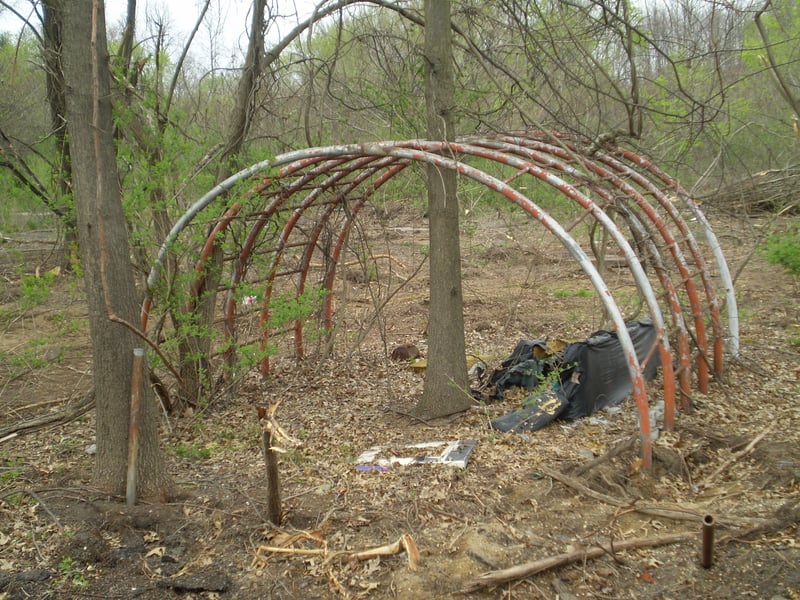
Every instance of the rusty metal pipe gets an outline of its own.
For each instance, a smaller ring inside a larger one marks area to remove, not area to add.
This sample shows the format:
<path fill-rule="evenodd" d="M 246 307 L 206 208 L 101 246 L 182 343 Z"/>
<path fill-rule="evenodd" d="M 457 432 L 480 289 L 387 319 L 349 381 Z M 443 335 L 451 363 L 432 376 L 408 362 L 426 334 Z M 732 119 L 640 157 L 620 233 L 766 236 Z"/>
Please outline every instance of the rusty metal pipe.
<path fill-rule="evenodd" d="M 128 437 L 128 456 L 126 490 L 126 503 L 128 507 L 133 507 L 136 501 L 138 466 L 139 436 L 141 425 L 142 386 L 145 357 L 145 348 L 133 348 L 133 354 L 130 409 L 129 432 Z"/>
<path fill-rule="evenodd" d="M 713 562 L 714 528 L 715 528 L 713 516 L 711 515 L 704 515 L 702 523 L 702 540 L 701 563 L 702 567 L 707 568 L 711 567 Z"/>

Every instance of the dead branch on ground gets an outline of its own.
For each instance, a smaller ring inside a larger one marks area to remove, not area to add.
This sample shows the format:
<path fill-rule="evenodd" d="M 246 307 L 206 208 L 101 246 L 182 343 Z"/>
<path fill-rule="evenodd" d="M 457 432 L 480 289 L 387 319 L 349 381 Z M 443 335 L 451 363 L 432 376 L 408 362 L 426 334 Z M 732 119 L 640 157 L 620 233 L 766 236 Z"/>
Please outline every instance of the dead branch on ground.
<path fill-rule="evenodd" d="M 688 521 L 701 523 L 706 512 L 702 508 L 692 509 L 682 506 L 646 503 L 640 503 L 634 499 L 624 499 L 601 493 L 589 487 L 577 479 L 541 465 L 538 470 L 542 473 L 585 495 L 610 505 L 625 509 L 642 514 L 654 517 Z M 744 526 L 759 526 L 763 524 L 761 520 L 725 515 L 719 515 L 714 518 L 721 524 Z"/>
<path fill-rule="evenodd" d="M 0 428 L 0 443 L 16 437 L 21 433 L 31 433 L 50 426 L 62 425 L 73 421 L 94 408 L 95 394 L 94 388 L 76 403 L 66 405 L 64 408 L 58 411 L 37 416 L 27 420 L 16 422 Z"/>
<path fill-rule="evenodd" d="M 564 553 L 503 569 L 487 572 L 468 582 L 461 592 L 467 593 L 472 592 L 518 579 L 522 579 L 544 571 L 573 563 L 594 559 L 608 554 L 613 555 L 620 551 L 641 548 L 649 548 L 689 541 L 696 538 L 698 534 L 690 532 L 654 537 L 643 537 L 617 542 L 611 541 L 607 544 L 597 544 L 591 547 Z"/>
<path fill-rule="evenodd" d="M 696 540 L 700 537 L 699 531 L 678 533 L 655 537 L 642 537 L 616 542 L 612 540 L 605 544 L 599 543 L 589 547 L 506 568 L 485 573 L 467 583 L 461 592 L 472 592 L 518 579 L 522 579 L 541 572 L 577 562 L 595 559 L 607 554 L 614 556 L 621 551 L 642 548 L 650 548 Z M 733 532 L 718 540 L 718 544 L 733 542 L 759 534 L 763 535 L 772 533 L 794 526 L 800 519 L 800 498 L 794 497 L 776 510 L 773 518 L 765 521 L 758 525 Z"/>
<path fill-rule="evenodd" d="M 0 500 L 5 500 L 5 499 L 19 494 L 28 496 L 36 501 L 41 509 L 45 511 L 52 520 L 59 530 L 63 530 L 63 526 L 58 518 L 50 509 L 41 497 L 41 496 L 32 490 L 26 489 L 15 489 L 7 492 L 0 496 Z"/>
<path fill-rule="evenodd" d="M 705 480 L 701 485 L 701 487 L 706 487 L 716 479 L 719 475 L 730 467 L 734 463 L 754 450 L 755 446 L 773 429 L 775 424 L 773 422 L 759 434 L 741 451 L 734 454 L 705 479 Z"/>
<path fill-rule="evenodd" d="M 409 570 L 415 571 L 420 557 L 419 551 L 412 537 L 408 534 L 402 534 L 396 542 L 355 552 L 345 551 L 335 551 L 330 553 L 326 545 L 320 548 L 300 548 L 270 545 L 260 545 L 256 550 L 257 557 L 262 558 L 262 553 L 270 553 L 306 556 L 324 556 L 326 562 L 336 559 L 342 559 L 356 562 L 400 554 L 404 552 L 407 554 Z"/>
<path fill-rule="evenodd" d="M 620 442 L 612 448 L 600 456 L 576 468 L 574 472 L 575 475 L 581 475 L 601 463 L 611 459 L 621 453 L 632 447 L 638 438 L 638 434 L 630 437 Z"/>

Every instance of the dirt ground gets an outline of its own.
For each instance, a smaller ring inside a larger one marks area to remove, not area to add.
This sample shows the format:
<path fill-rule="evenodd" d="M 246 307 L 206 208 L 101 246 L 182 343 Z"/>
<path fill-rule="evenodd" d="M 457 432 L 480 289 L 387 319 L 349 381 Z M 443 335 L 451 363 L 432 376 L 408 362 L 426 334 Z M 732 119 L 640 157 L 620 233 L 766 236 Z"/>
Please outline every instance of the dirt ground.
<path fill-rule="evenodd" d="M 741 357 L 726 356 L 724 377 L 712 380 L 707 395 L 692 391 L 693 411 L 678 413 L 675 431 L 662 431 L 655 443 L 653 470 L 641 470 L 636 410 L 632 401 L 575 422 L 557 422 L 535 433 L 507 434 L 490 429 L 489 420 L 518 406 L 522 393 L 441 421 L 421 422 L 408 415 L 422 391 L 424 371 L 387 358 L 396 344 L 424 341 L 427 316 L 427 265 L 414 274 L 427 249 L 426 221 L 409 209 L 395 209 L 366 227 L 375 254 L 392 254 L 393 260 L 377 260 L 377 277 L 363 277 L 353 265 L 343 284 L 349 292 L 337 300 L 344 330 L 332 358 L 318 359 L 311 341 L 308 359 L 299 363 L 287 353 L 273 357 L 271 377 L 248 376 L 231 396 L 221 393 L 196 413 L 163 418 L 164 449 L 181 497 L 169 504 L 140 504 L 132 508 L 92 487 L 93 413 L 57 426 L 0 438 L 0 600 L 36 598 L 276 598 L 562 598 L 741 598 L 800 599 L 800 371 L 800 282 L 750 252 L 760 230 L 756 220 L 709 214 L 735 276 L 741 326 Z M 520 215 L 501 213 L 466 218 L 462 237 L 466 332 L 469 351 L 499 363 L 521 338 L 582 339 L 603 326 L 601 307 L 587 278 L 563 249 Z M 77 403 L 91 389 L 91 360 L 81 282 L 58 276 L 43 303 L 22 309 L 21 302 L 30 295 L 18 266 L 53 265 L 44 234 L 40 240 L 9 237 L 0 248 L 3 284 L 0 300 L 0 429 Z M 280 460 L 284 516 L 279 528 L 268 523 L 261 439 L 253 405 L 282 400 L 276 419 L 296 439 Z M 376 444 L 401 452 L 407 443 L 460 440 L 477 440 L 466 469 L 433 463 L 359 470 L 357 455 Z M 606 277 L 629 316 L 638 316 L 629 281 L 621 269 Z M 539 572 L 521 570 L 502 583 L 481 587 L 481 574 L 553 558 Z M 701 528 L 706 515 L 715 523 L 712 567 L 701 567 Z M 649 386 L 651 402 L 662 398 L 660 378 Z M 376 300 L 388 297 L 388 284 L 395 293 L 376 318 Z M 356 339 L 367 324 L 372 324 L 360 345 Z M 369 551 L 386 545 L 387 556 Z"/>

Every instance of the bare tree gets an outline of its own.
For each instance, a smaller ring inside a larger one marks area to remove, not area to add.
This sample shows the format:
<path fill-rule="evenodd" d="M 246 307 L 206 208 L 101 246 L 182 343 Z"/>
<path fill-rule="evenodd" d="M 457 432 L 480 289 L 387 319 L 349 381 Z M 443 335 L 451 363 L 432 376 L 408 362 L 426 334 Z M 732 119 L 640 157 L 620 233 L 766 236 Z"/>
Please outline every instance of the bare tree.
<path fill-rule="evenodd" d="M 59 13 L 47 9 L 42 14 L 36 13 L 41 19 L 41 32 L 17 11 L 9 9 L 26 22 L 26 28 L 40 45 L 45 79 L 47 102 L 50 113 L 50 134 L 54 141 L 55 155 L 47 155 L 50 166 L 52 185 L 40 179 L 37 168 L 25 157 L 31 155 L 39 157 L 44 155 L 39 149 L 31 153 L 32 147 L 4 131 L 4 127 L 0 124 L 0 167 L 8 168 L 19 182 L 41 201 L 59 219 L 66 229 L 64 244 L 65 248 L 72 248 L 75 241 L 75 219 L 69 198 L 70 164 L 69 149 L 66 141 L 65 94 L 60 58 L 63 29 Z M 70 256 L 65 251 L 62 266 L 69 268 Z M 17 70 L 16 64 L 12 69 Z"/>
<path fill-rule="evenodd" d="M 459 217 L 457 194 L 457 176 L 455 171 L 428 165 L 427 174 L 430 241 L 430 308 L 428 328 L 429 352 L 423 396 L 415 408 L 415 415 L 428 418 L 444 416 L 464 410 L 472 403 L 468 390 L 464 328 L 459 235 Z M 449 0 L 425 0 L 425 64 L 428 134 L 431 139 L 446 141 L 453 140 L 454 83 Z"/>

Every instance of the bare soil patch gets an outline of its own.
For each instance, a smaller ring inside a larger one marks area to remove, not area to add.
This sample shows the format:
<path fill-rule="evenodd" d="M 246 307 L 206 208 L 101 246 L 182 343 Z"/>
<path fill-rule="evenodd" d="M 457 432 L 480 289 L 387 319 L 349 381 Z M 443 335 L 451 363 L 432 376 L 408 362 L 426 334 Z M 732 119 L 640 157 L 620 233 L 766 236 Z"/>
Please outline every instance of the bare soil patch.
<path fill-rule="evenodd" d="M 757 234 L 752 222 L 710 216 L 734 273 L 741 318 L 741 354 L 705 394 L 693 394 L 694 411 L 678 414 L 676 431 L 662 432 L 655 444 L 653 471 L 640 469 L 637 416 L 632 402 L 576 422 L 558 422 L 538 432 L 518 435 L 495 432 L 487 426 L 492 417 L 515 408 L 521 396 L 444 420 L 424 424 L 407 416 L 422 391 L 422 373 L 388 357 L 396 344 L 422 341 L 427 321 L 427 266 L 411 278 L 427 247 L 426 222 L 418 215 L 398 209 L 384 222 L 366 226 L 375 254 L 392 253 L 393 284 L 408 279 L 375 319 L 375 296 L 386 297 L 387 265 L 379 263 L 381 278 L 346 276 L 347 300 L 338 300 L 344 332 L 332 358 L 311 356 L 298 364 L 287 352 L 273 359 L 271 378 L 247 377 L 232 396 L 220 395 L 196 414 L 164 419 L 164 447 L 181 495 L 169 504 L 139 504 L 133 509 L 91 487 L 93 413 L 75 421 L 0 441 L 0 600 L 31 598 L 556 598 L 800 598 L 800 486 L 800 353 L 800 298 L 797 281 L 749 252 Z M 470 351 L 502 360 L 520 338 L 582 339 L 603 325 L 601 308 L 587 279 L 565 252 L 525 219 L 498 213 L 465 224 L 463 265 L 467 338 Z M 81 284 L 60 276 L 46 302 L 20 313 L 19 255 L 0 250 L 2 337 L 0 341 L 0 428 L 80 401 L 91 387 L 91 361 Z M 359 471 L 354 459 L 370 446 L 472 438 L 478 442 L 465 470 L 436 464 Z M 300 442 L 281 457 L 285 517 L 279 529 L 267 522 L 264 470 L 255 405 L 282 400 L 277 419 Z M 684 533 L 683 541 L 615 552 L 464 594 L 481 574 L 545 558 L 638 538 L 661 539 Z M 355 553 L 397 542 L 409 535 L 421 555 L 411 571 L 408 553 L 355 559 Z M 712 514 L 716 524 L 713 567 L 700 566 L 701 519 Z M 630 284 L 623 270 L 608 278 L 621 298 Z M 616 448 L 621 451 L 587 469 L 590 462 Z M 47 255 L 24 254 L 32 268 Z M 364 341 L 356 347 L 357 332 L 372 323 Z M 630 316 L 641 316 L 633 299 L 626 309 Z M 661 394 L 658 379 L 650 388 L 653 401 Z"/>

